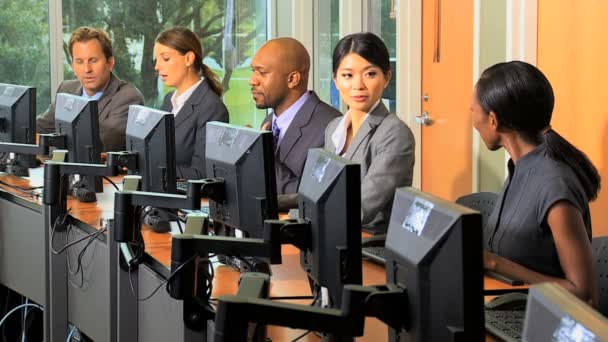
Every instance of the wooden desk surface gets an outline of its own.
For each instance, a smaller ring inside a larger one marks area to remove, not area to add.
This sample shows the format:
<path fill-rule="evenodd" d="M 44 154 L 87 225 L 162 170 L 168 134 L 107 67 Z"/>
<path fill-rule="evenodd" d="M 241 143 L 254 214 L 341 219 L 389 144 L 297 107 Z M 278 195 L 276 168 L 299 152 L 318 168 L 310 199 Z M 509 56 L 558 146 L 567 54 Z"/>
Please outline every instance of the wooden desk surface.
<path fill-rule="evenodd" d="M 272 266 L 272 278 L 270 295 L 274 297 L 295 296 L 306 296 L 311 295 L 305 272 L 299 267 L 299 252 L 294 246 L 282 246 L 283 264 Z M 68 199 L 68 206 L 73 217 L 94 228 L 99 230 L 101 219 L 108 219 L 113 217 L 114 187 L 104 179 L 104 192 L 97 194 L 98 202 L 94 203 L 81 203 L 72 198 Z M 145 227 L 142 233 L 146 247 L 146 253 L 166 267 L 170 268 L 171 234 L 167 233 L 162 234 L 154 232 Z M 213 297 L 236 293 L 239 273 L 228 266 L 221 265 L 216 268 L 214 283 Z M 374 318 L 366 318 L 365 335 L 357 340 L 362 341 L 386 341 L 388 337 L 386 325 Z M 363 261 L 363 285 L 385 284 L 385 277 L 384 268 L 368 261 Z M 34 169 L 29 180 L 4 174 L 0 174 L 0 180 L 8 184 L 26 188 L 42 185 L 42 168 Z M 276 341 L 290 340 L 296 338 L 305 331 L 280 327 L 269 327 L 269 337 Z M 514 287 L 491 278 L 484 277 L 484 286 L 485 290 L 495 290 L 504 291 L 527 288 L 527 286 Z M 1 189 L 24 199 L 37 203 L 41 203 L 41 199 L 0 184 Z M 311 333 L 300 341 L 320 341 L 321 339 Z M 111 177 L 115 183 L 120 184 L 122 177 Z M 300 300 L 295 302 L 306 305 L 310 300 Z"/>

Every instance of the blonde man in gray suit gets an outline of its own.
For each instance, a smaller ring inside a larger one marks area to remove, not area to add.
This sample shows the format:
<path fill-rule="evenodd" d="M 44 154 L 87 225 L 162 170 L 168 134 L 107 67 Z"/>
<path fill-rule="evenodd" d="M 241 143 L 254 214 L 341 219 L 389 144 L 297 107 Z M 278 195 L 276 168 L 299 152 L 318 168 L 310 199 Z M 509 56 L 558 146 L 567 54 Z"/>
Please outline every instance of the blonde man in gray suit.
<path fill-rule="evenodd" d="M 390 113 L 380 100 L 384 90 L 388 86 L 391 76 L 388 50 L 380 38 L 371 33 L 358 33 L 342 38 L 335 48 L 333 55 L 333 74 L 336 85 L 343 99 L 349 107 L 349 111 L 341 118 L 334 119 L 328 126 L 325 135 L 325 148 L 345 158 L 361 164 L 361 197 L 362 225 L 376 230 L 385 231 L 388 224 L 395 191 L 398 187 L 411 186 L 413 173 L 415 143 L 411 129 L 395 115 Z"/>
<path fill-rule="evenodd" d="M 322 101 L 314 92 L 307 89 L 310 64 L 310 57 L 304 46 L 298 41 L 292 38 L 277 38 L 269 41 L 262 46 L 253 58 L 251 65 L 253 73 L 250 79 L 251 92 L 257 107 L 263 109 L 270 108 L 274 111 L 266 117 L 262 125 L 262 129 L 272 130 L 275 140 L 275 165 L 277 184 L 277 191 L 279 195 L 285 195 L 297 193 L 307 155 L 309 148 L 318 148 L 324 146 L 324 138 L 323 133 L 328 123 L 333 119 L 340 116 L 340 112 Z M 290 204 L 283 200 L 290 198 L 292 207 L 295 202 L 295 196 L 279 196 L 279 205 L 283 207 Z"/>
<path fill-rule="evenodd" d="M 98 29 L 86 27 L 81 27 L 73 32 L 69 42 L 69 49 L 72 59 L 72 68 L 78 80 L 70 80 L 62 82 L 58 88 L 57 93 L 66 93 L 90 98 L 98 101 L 100 137 L 103 145 L 103 151 L 119 151 L 125 149 L 125 135 L 129 104 L 143 104 L 144 100 L 140 91 L 130 84 L 121 80 L 112 73 L 115 61 L 113 56 L 112 45 L 107 33 Z M 36 126 L 39 133 L 50 133 L 55 131 L 55 103 L 53 102 L 46 111 L 37 118 Z"/>

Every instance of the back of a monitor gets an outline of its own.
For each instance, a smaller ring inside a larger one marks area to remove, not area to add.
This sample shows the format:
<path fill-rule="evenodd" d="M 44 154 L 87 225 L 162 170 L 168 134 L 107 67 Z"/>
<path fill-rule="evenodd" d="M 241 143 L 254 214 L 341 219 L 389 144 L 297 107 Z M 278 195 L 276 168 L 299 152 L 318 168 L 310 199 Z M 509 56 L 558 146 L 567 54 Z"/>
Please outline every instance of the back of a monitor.
<path fill-rule="evenodd" d="M 396 191 L 386 242 L 386 267 L 387 283 L 393 283 L 407 290 L 409 307 L 404 309 L 404 317 L 409 316 L 409 329 L 405 331 L 389 330 L 390 341 L 443 341 L 460 340 L 475 341 L 482 340 L 484 335 L 483 321 L 483 264 L 481 215 L 468 208 L 455 204 L 411 188 L 401 188 Z"/>
<path fill-rule="evenodd" d="M 126 133 L 126 149 L 137 153 L 137 170 L 129 170 L 129 174 L 135 174 L 142 177 L 142 183 L 141 187 L 143 191 L 167 193 L 176 193 L 176 168 L 174 114 L 138 105 L 131 105 L 129 109 Z"/>
<path fill-rule="evenodd" d="M 541 283 L 530 288 L 527 304 L 522 339 L 524 341 L 591 342 L 608 341 L 608 319 L 562 287 L 554 283 Z"/>
<path fill-rule="evenodd" d="M 271 132 L 265 131 L 218 122 L 209 122 L 206 126 L 206 173 L 208 178 L 220 178 L 224 180 L 225 194 L 225 201 L 221 203 L 209 201 L 210 217 L 216 222 L 221 223 L 229 227 L 238 229 L 250 237 L 259 238 L 263 237 L 264 219 L 278 219 L 276 183 L 274 164 L 274 146 Z"/>
<path fill-rule="evenodd" d="M 361 284 L 362 278 L 361 249 L 361 206 L 360 165 L 322 149 L 310 149 L 308 155 L 298 193 L 299 207 L 300 216 L 310 222 L 311 232 L 311 249 L 301 253 L 301 264 L 312 280 L 319 285 L 327 288 L 333 305 L 338 308 L 341 304 L 342 291 L 344 284 Z"/>
<path fill-rule="evenodd" d="M 56 94 L 55 111 L 55 132 L 65 134 L 66 148 L 68 151 L 68 161 L 77 163 L 100 164 L 102 147 L 99 130 L 98 111 L 98 105 L 97 101 L 74 95 L 62 93 Z M 103 192 L 103 186 L 101 177 L 87 176 L 82 176 L 83 182 L 85 188 L 91 191 L 98 192 Z"/>

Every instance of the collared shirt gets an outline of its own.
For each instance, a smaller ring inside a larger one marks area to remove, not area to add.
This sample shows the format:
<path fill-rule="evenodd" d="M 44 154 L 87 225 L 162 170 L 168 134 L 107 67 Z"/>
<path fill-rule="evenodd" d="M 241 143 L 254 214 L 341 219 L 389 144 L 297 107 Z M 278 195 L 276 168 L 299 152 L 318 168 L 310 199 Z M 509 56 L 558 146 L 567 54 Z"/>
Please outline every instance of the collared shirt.
<path fill-rule="evenodd" d="M 552 159 L 548 154 L 546 144 L 542 144 L 523 156 L 515 164 L 511 159 L 508 164 L 509 176 L 506 180 L 493 211 L 484 229 L 484 247 L 494 253 L 520 264 L 537 272 L 557 277 L 564 276 L 554 239 L 547 221 L 547 216 L 552 206 L 559 201 L 566 201 L 579 210 L 583 219 L 589 240 L 592 232 L 590 212 L 584 189 L 573 170 L 569 165 Z"/>
<path fill-rule="evenodd" d="M 104 92 L 102 91 L 100 91 L 96 93 L 91 96 L 89 96 L 87 92 L 86 92 L 84 88 L 82 90 L 82 94 L 81 96 L 85 98 L 94 100 L 98 101 L 103 95 Z"/>
<path fill-rule="evenodd" d="M 201 77 L 199 81 L 187 89 L 186 91 L 179 95 L 177 95 L 177 91 L 174 92 L 171 98 L 172 108 L 172 113 L 176 116 L 189 98 L 197 88 L 201 84 L 205 77 Z"/>
<path fill-rule="evenodd" d="M 335 153 L 336 154 L 341 156 L 345 153 L 342 152 L 346 143 L 348 133 L 348 129 L 352 123 L 352 119 L 350 115 L 350 109 L 342 118 L 336 128 L 331 137 L 333 143 L 336 148 Z M 368 113 L 364 116 L 363 123 L 369 115 L 369 113 L 373 112 L 380 102 L 379 99 L 372 107 Z"/>
<path fill-rule="evenodd" d="M 282 113 L 278 116 L 273 112 L 272 129 L 273 133 L 277 127 L 279 131 L 277 146 L 279 145 L 286 132 L 296 115 L 304 104 L 309 98 L 311 93 L 310 91 L 306 91 L 301 97 Z"/>

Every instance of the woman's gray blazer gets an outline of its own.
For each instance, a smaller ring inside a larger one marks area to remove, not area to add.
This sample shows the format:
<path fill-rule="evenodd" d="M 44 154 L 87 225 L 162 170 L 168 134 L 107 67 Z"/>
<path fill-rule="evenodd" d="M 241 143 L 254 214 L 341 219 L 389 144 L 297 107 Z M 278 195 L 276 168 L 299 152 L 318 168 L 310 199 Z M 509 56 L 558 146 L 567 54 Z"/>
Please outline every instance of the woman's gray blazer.
<path fill-rule="evenodd" d="M 195 90 L 177 114 L 175 118 L 175 132 L 176 154 L 177 174 L 178 178 L 187 179 L 198 179 L 205 178 L 206 173 L 205 164 L 206 123 L 210 121 L 215 121 L 228 122 L 229 118 L 227 109 L 221 99 L 210 87 L 206 78 Z M 161 109 L 165 111 L 171 112 L 172 108 L 171 98 L 173 91 L 165 96 Z"/>
<path fill-rule="evenodd" d="M 381 102 L 368 116 L 356 134 L 343 157 L 361 164 L 361 194 L 362 204 L 361 209 L 363 225 L 383 229 L 387 228 L 396 188 L 412 185 L 415 144 L 413 135 L 409 127 L 394 114 L 391 114 Z M 328 126 L 325 132 L 325 149 L 334 152 L 336 148 L 333 143 L 331 137 L 342 118 L 335 118 Z"/>

